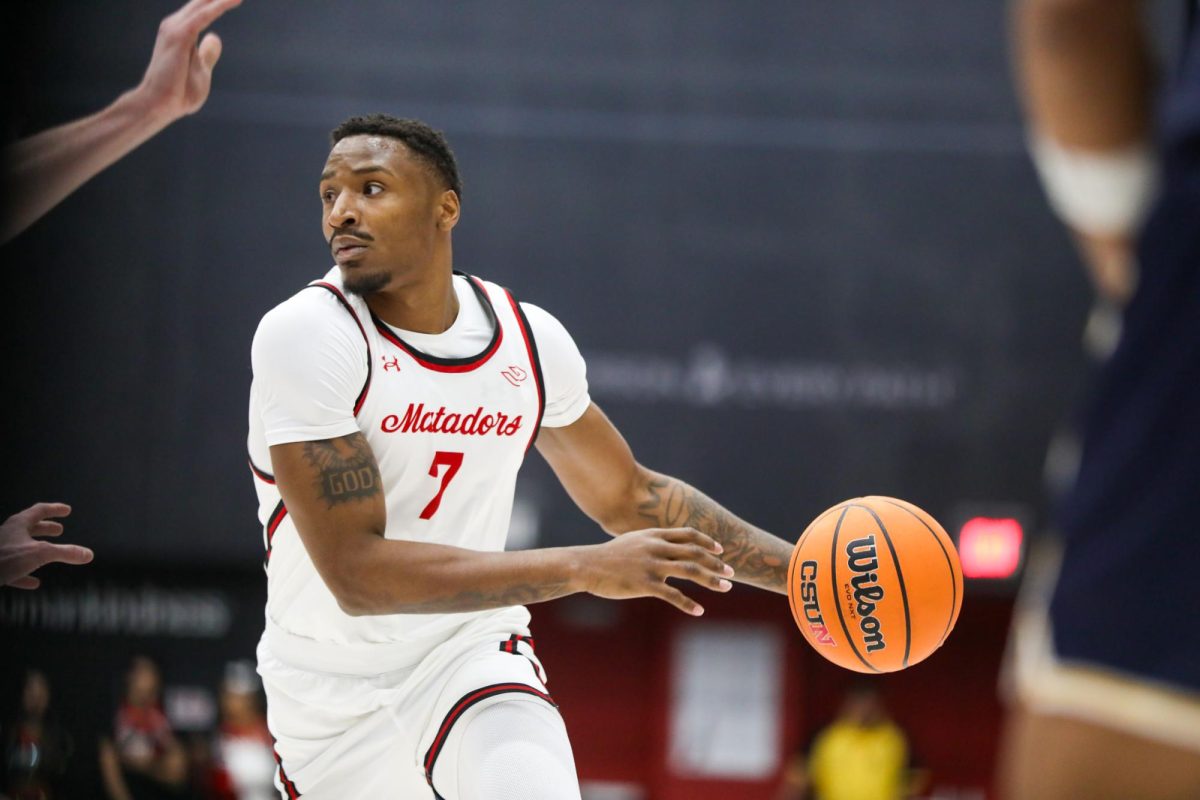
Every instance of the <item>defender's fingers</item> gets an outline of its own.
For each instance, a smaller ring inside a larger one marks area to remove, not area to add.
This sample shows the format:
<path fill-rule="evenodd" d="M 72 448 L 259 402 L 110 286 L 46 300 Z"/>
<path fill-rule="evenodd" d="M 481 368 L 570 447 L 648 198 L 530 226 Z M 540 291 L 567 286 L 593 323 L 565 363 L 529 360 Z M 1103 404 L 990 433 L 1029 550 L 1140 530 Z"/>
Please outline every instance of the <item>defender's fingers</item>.
<path fill-rule="evenodd" d="M 94 559 L 94 552 L 89 548 L 77 545 L 59 545 L 46 543 L 41 556 L 42 564 L 54 562 L 78 565 L 89 563 Z"/>
<path fill-rule="evenodd" d="M 52 521 L 42 521 L 34 524 L 30 529 L 30 535 L 34 537 L 57 537 L 63 533 L 64 529 L 63 524 Z"/>
<path fill-rule="evenodd" d="M 664 529 L 663 539 L 674 543 L 689 544 L 696 544 L 710 551 L 718 554 L 724 551 L 722 545 L 710 536 L 694 528 L 677 528 L 673 529 Z"/>
<path fill-rule="evenodd" d="M 166 17 L 164 21 L 183 20 L 190 14 L 194 13 L 198 8 L 207 4 L 211 4 L 215 0 L 191 0 Z"/>
<path fill-rule="evenodd" d="M 217 19 L 231 9 L 241 4 L 242 0 L 203 0 L 198 3 L 194 0 L 178 12 L 182 14 L 183 26 L 193 36 L 197 35 Z"/>
<path fill-rule="evenodd" d="M 37 589 L 40 585 L 40 580 L 32 576 L 26 576 L 9 582 L 7 586 L 14 588 L 29 590 Z"/>
<path fill-rule="evenodd" d="M 704 608 L 688 597 L 681 591 L 665 583 L 661 583 L 655 592 L 656 596 L 687 614 L 698 617 L 704 613 Z"/>
<path fill-rule="evenodd" d="M 222 42 L 219 36 L 215 33 L 209 32 L 203 38 L 198 47 L 198 55 L 201 62 L 207 71 L 211 72 L 220 57 L 222 50 Z"/>
<path fill-rule="evenodd" d="M 23 518 L 30 527 L 46 519 L 65 517 L 71 513 L 71 506 L 64 503 L 55 503 L 39 502 L 13 516 Z"/>
<path fill-rule="evenodd" d="M 159 26 L 159 40 L 183 38 L 188 34 L 190 21 L 201 8 L 214 2 L 216 0 L 192 0 L 162 19 Z M 192 36 L 197 35 L 199 28 L 192 32 Z"/>

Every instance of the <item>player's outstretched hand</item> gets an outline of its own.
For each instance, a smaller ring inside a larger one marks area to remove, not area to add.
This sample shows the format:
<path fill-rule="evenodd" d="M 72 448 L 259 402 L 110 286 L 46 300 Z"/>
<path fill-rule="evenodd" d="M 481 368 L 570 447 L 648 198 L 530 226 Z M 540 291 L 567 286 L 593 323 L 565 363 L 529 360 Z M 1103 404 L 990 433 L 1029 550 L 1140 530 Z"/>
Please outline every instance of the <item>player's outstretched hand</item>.
<path fill-rule="evenodd" d="M 243 0 L 192 0 L 161 22 L 149 66 L 136 92 L 141 98 L 150 114 L 168 123 L 200 109 L 209 95 L 213 69 L 221 54 L 222 44 L 218 35 L 210 31 L 197 43 L 200 33 L 227 11 L 239 5 Z"/>
<path fill-rule="evenodd" d="M 58 537 L 63 531 L 63 525 L 53 519 L 68 516 L 71 507 L 62 503 L 38 503 L 6 519 L 0 529 L 0 584 L 23 589 L 36 589 L 40 584 L 40 580 L 30 574 L 50 562 L 85 564 L 91 561 L 94 555 L 90 549 L 81 546 L 53 544 L 34 537 Z"/>
<path fill-rule="evenodd" d="M 610 599 L 624 599 L 653 596 L 668 602 L 686 613 L 698 616 L 703 613 L 703 608 L 678 589 L 666 582 L 668 578 L 686 579 L 712 591 L 730 591 L 733 569 L 716 557 L 723 551 L 721 545 L 706 534 L 691 528 L 673 529 L 649 529 L 622 534 L 611 541 L 597 546 L 585 565 L 585 589 L 591 594 Z"/>

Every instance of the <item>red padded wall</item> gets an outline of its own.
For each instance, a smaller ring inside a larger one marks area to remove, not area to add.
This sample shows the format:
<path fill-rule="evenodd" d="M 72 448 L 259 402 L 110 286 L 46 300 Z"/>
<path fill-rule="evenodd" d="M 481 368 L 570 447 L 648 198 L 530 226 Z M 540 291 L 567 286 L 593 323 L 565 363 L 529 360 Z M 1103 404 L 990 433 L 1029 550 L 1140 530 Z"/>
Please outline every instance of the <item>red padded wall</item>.
<path fill-rule="evenodd" d="M 667 762 L 672 639 L 675 628 L 689 619 L 657 600 L 610 602 L 578 596 L 535 607 L 533 626 L 539 655 L 549 671 L 549 690 L 559 703 L 572 738 L 581 779 L 629 782 L 643 787 L 645 800 L 774 800 L 778 777 L 758 783 L 700 781 L 673 774 Z M 925 662 L 906 671 L 878 678 L 888 710 L 907 732 L 916 757 L 930 772 L 934 788 L 990 789 L 1001 714 L 995 685 L 1011 610 L 1011 600 L 968 595 L 956 629 L 945 646 Z M 843 690 L 856 676 L 827 663 L 807 646 L 793 626 L 784 597 L 740 587 L 725 596 L 705 595 L 706 619 L 774 624 L 785 634 L 786 648 L 784 729 L 781 738 L 779 772 L 790 752 L 802 747 L 835 713 Z"/>

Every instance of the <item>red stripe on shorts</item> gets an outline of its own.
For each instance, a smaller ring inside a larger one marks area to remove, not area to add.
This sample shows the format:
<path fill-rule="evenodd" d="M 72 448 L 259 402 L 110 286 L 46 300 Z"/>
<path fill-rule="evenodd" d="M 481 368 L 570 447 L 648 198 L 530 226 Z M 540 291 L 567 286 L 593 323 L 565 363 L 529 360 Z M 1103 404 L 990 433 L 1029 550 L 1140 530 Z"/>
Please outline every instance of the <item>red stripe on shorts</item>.
<path fill-rule="evenodd" d="M 490 697 L 505 693 L 522 693 L 539 697 L 557 709 L 556 704 L 550 695 L 525 684 L 517 683 L 502 683 L 484 687 L 467 694 L 458 701 L 444 719 L 424 759 L 425 775 L 428 783 L 432 787 L 432 773 L 437 758 L 452 727 L 470 707 Z"/>

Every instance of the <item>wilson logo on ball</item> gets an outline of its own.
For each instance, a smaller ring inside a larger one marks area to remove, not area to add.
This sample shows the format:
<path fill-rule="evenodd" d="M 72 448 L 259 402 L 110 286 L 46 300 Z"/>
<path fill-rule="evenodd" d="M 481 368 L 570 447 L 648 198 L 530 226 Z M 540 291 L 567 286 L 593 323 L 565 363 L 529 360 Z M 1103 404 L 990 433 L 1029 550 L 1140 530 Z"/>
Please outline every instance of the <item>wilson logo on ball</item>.
<path fill-rule="evenodd" d="M 830 634 L 821 614 L 817 597 L 817 576 L 818 566 L 815 561 L 806 561 L 801 564 L 800 571 L 801 582 L 800 595 L 802 602 L 802 610 L 815 644 L 826 646 L 837 646 Z"/>
<path fill-rule="evenodd" d="M 859 627 L 863 634 L 866 649 L 870 652 L 886 649 L 886 645 L 879 620 L 874 616 L 877 605 L 885 596 L 883 588 L 878 583 L 877 571 L 879 566 L 875 543 L 875 537 L 871 536 L 850 541 L 845 548 L 849 569 L 858 574 L 850 579 L 850 584 L 853 588 L 853 604 L 859 618 Z"/>
<path fill-rule="evenodd" d="M 825 659 L 849 670 L 879 674 L 905 669 L 928 657 L 942 645 L 954 627 L 961 608 L 963 589 L 962 569 L 952 541 L 936 520 L 918 506 L 893 497 L 865 496 L 844 501 L 822 512 L 799 536 L 788 565 L 787 592 L 791 614 L 804 638 Z"/>

